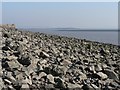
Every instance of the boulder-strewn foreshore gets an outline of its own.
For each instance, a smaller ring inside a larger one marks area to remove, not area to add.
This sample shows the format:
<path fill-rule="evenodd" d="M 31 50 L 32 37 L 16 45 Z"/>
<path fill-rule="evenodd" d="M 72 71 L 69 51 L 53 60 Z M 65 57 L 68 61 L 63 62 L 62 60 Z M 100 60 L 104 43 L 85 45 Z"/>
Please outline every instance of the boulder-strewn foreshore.
<path fill-rule="evenodd" d="M 21 31 L 16 29 L 14 25 L 5 26 L 7 25 L 1 25 L 0 28 L 0 62 L 0 89 L 7 90 L 22 90 L 26 89 L 31 90 L 64 90 L 120 90 L 120 47 L 116 45 L 102 43 L 89 41 L 80 39 L 64 37 L 53 35 L 49 35 L 41 33 L 36 33 L 28 31 Z"/>

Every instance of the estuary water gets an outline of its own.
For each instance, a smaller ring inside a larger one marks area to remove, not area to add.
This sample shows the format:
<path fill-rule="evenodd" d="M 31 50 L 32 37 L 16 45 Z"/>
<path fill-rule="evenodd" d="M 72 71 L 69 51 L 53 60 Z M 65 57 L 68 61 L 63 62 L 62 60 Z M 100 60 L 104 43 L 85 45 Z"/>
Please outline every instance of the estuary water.
<path fill-rule="evenodd" d="M 28 30 L 33 32 L 37 32 L 44 33 L 52 35 L 57 35 L 70 37 L 74 37 L 80 39 L 84 39 L 94 41 L 106 43 L 117 45 L 118 45 L 119 42 L 118 42 L 120 38 L 119 37 L 120 30 L 118 33 L 118 30 L 80 30 L 76 29 L 78 30 L 74 29 L 76 30 L 72 29 L 74 30 L 70 29 L 66 29 L 52 28 L 31 28 L 29 29 L 25 29 L 23 30 Z"/>

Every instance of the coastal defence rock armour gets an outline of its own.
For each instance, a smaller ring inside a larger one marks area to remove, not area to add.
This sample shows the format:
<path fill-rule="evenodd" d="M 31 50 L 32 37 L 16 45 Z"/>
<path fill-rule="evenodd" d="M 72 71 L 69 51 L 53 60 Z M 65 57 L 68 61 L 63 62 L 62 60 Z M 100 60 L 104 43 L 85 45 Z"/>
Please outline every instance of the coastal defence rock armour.
<path fill-rule="evenodd" d="M 24 31 L 16 29 L 14 24 L 12 25 L 0 25 L 0 35 L 1 33 L 0 40 L 1 41 L 0 46 L 0 90 L 25 90 L 23 89 L 30 90 L 84 90 L 120 90 L 120 47 L 116 45 L 102 43 L 90 41 L 84 39 L 80 39 L 64 37 L 55 35 L 50 35 L 41 33 L 26 31 Z"/>

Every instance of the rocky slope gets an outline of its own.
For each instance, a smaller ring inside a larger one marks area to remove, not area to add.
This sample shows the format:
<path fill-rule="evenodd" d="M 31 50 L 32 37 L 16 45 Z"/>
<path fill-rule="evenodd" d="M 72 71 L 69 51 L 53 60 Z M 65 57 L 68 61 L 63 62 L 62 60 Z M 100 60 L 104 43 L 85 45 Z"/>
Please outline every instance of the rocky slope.
<path fill-rule="evenodd" d="M 20 90 L 24 89 L 37 90 L 48 90 L 46 89 L 57 90 L 55 89 L 61 90 L 65 89 L 67 90 L 71 89 L 78 90 L 119 90 L 120 88 L 120 47 L 111 44 L 107 44 L 78 39 L 74 38 L 63 37 L 54 35 L 49 35 L 41 33 L 37 33 L 26 31 L 21 31 L 16 29 L 14 25 L 10 26 L 7 25 L 7 26 L 3 25 L 5 26 L 0 26 L 0 40 L 0 48 L 1 46 L 0 53 L 0 89 Z"/>

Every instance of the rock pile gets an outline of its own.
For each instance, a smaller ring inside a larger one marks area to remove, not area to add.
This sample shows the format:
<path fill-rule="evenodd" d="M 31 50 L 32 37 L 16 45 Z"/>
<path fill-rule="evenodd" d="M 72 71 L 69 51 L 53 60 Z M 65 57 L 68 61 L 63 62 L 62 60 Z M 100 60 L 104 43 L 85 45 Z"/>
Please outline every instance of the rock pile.
<path fill-rule="evenodd" d="M 25 89 L 32 90 L 57 90 L 55 89 L 61 90 L 65 89 L 67 90 L 71 89 L 78 90 L 119 90 L 120 88 L 120 51 L 120 47 L 116 45 L 95 42 L 84 40 L 73 38 L 64 37 L 53 35 L 49 35 L 41 33 L 36 33 L 28 31 L 21 31 L 16 29 L 12 27 L 6 28 L 0 27 L 1 30 L 0 33 L 2 35 L 0 39 L 1 42 L 0 47 L 1 47 L 0 52 L 0 89 L 19 90 Z"/>

